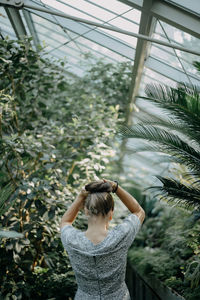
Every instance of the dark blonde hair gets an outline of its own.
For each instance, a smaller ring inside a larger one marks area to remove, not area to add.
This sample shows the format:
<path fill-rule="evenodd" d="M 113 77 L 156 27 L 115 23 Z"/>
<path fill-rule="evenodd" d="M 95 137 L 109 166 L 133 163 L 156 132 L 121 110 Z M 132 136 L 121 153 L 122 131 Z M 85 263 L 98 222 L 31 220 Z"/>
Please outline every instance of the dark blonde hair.
<path fill-rule="evenodd" d="M 88 210 L 90 214 L 91 215 L 95 215 L 97 216 L 101 214 L 102 216 L 106 216 L 110 210 L 114 210 L 114 200 L 111 194 L 112 188 L 111 184 L 106 182 L 98 181 L 95 181 L 91 182 L 85 186 L 85 190 L 90 192 L 87 197 L 85 201 L 85 206 Z"/>

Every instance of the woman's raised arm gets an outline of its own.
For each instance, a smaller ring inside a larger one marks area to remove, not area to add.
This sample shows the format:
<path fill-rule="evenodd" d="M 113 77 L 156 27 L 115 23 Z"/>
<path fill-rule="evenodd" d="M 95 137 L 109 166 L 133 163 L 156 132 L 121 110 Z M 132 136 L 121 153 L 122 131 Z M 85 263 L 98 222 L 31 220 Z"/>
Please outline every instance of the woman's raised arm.
<path fill-rule="evenodd" d="M 109 182 L 112 186 L 114 191 L 115 190 L 117 186 L 116 194 L 124 204 L 129 210 L 132 213 L 137 215 L 141 222 L 142 223 L 143 223 L 145 216 L 145 212 L 143 209 L 134 197 L 126 191 L 121 187 L 118 184 L 118 188 L 116 182 L 104 179 L 102 179 L 106 182 Z"/>

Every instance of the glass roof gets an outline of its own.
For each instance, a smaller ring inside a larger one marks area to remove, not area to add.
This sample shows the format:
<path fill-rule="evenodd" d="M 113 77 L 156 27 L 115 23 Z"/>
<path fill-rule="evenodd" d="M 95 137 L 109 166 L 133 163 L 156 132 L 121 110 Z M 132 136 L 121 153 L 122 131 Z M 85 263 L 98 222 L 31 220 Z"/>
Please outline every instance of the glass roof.
<path fill-rule="evenodd" d="M 190 11 L 194 12 L 200 15 L 200 7 L 199 0 L 194 0 L 190 1 L 186 0 L 164 0 L 167 2 L 171 2 L 177 5 L 185 8 Z"/>
<path fill-rule="evenodd" d="M 33 45 L 37 48 L 37 41 L 46 48 L 48 57 L 66 58 L 69 66 L 68 71 L 78 76 L 83 76 L 85 68 L 83 63 L 87 56 L 87 61 L 90 61 L 90 54 L 94 57 L 101 58 L 106 62 L 116 62 L 129 61 L 133 67 L 133 73 L 136 78 L 141 72 L 140 67 L 142 64 L 142 75 L 138 86 L 129 87 L 140 95 L 144 95 L 144 88 L 147 83 L 163 83 L 175 87 L 178 82 L 182 81 L 195 85 L 199 84 L 200 76 L 192 64 L 194 60 L 199 60 L 199 56 L 155 43 L 149 42 L 140 46 L 139 40 L 135 37 L 73 20 L 52 14 L 60 12 L 104 25 L 114 26 L 121 30 L 128 31 L 137 34 L 144 34 L 149 25 L 149 36 L 161 41 L 194 50 L 199 51 L 200 47 L 200 9 L 199 0 L 188 1 L 184 0 L 157 0 L 150 8 L 148 0 L 77 0 L 27 0 L 26 2 L 36 7 L 49 9 L 50 13 L 46 13 L 26 6 L 18 11 L 27 33 L 33 36 Z M 153 163 L 154 157 L 149 153 L 140 153 L 132 155 L 128 154 L 124 159 L 124 164 L 134 168 L 140 174 L 138 178 L 143 178 L 145 174 L 158 173 L 158 169 L 163 170 L 162 166 L 157 166 Z M 12 27 L 10 20 L 4 8 L 0 5 L 0 25 L 1 37 L 9 36 L 13 39 L 17 39 L 16 32 Z M 130 164 L 130 160 L 135 161 L 134 166 Z M 168 5 L 172 10 L 166 11 Z M 191 16 L 194 16 L 194 22 L 191 21 Z M 138 101 L 138 107 L 142 108 Z M 130 142 L 127 147 L 129 150 Z M 129 173 L 132 174 L 132 168 Z"/>

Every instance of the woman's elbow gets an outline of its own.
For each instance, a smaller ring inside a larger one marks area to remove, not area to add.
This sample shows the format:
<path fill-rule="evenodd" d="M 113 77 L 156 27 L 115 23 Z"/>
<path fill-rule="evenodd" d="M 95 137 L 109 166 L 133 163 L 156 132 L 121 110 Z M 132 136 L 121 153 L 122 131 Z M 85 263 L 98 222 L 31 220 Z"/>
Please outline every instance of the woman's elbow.
<path fill-rule="evenodd" d="M 145 212 L 143 208 L 141 206 L 140 209 L 136 214 L 140 220 L 142 224 L 144 222 L 145 216 Z"/>

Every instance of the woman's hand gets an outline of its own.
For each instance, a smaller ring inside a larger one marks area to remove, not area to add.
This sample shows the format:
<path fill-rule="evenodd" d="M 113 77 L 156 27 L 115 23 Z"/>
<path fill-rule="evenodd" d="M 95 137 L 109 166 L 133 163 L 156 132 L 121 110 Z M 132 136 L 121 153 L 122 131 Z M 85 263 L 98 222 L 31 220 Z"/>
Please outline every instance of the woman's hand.
<path fill-rule="evenodd" d="M 77 197 L 80 199 L 85 200 L 87 197 L 89 193 L 88 191 L 87 191 L 83 188 L 79 193 Z"/>
<path fill-rule="evenodd" d="M 75 200 L 70 206 L 65 213 L 62 218 L 60 227 L 62 228 L 63 226 L 68 225 L 72 225 L 77 216 L 79 211 L 84 207 L 85 200 L 89 193 L 88 191 L 87 191 L 83 188 L 79 193 L 77 196 Z"/>
<path fill-rule="evenodd" d="M 83 188 L 79 193 L 77 196 L 77 200 L 80 200 L 81 202 L 80 210 L 81 209 L 83 208 L 85 203 L 85 199 L 86 199 L 89 193 L 89 192 L 84 189 L 86 188 Z"/>
<path fill-rule="evenodd" d="M 115 190 L 117 186 L 117 183 L 113 181 L 105 179 L 104 177 L 103 180 L 103 181 L 109 183 L 112 187 L 112 191 L 116 191 Z"/>

